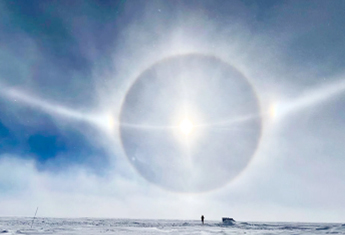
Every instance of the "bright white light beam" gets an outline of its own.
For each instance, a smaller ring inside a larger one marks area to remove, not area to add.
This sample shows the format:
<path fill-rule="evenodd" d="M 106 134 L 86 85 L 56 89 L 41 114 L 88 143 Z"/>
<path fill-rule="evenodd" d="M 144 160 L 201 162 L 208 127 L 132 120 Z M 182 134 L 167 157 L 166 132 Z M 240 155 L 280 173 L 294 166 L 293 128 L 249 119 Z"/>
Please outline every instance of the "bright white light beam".
<path fill-rule="evenodd" d="M 226 120 L 224 120 L 217 122 L 211 123 L 197 124 L 193 126 L 196 127 L 210 127 L 214 126 L 214 127 L 227 125 L 226 126 L 233 124 L 245 122 L 260 118 L 262 116 L 259 114 L 251 114 L 249 115 L 248 115 L 240 117 L 230 118 Z"/>
<path fill-rule="evenodd" d="M 43 111 L 51 115 L 56 116 L 61 116 L 67 118 L 88 122 L 100 126 L 104 126 L 103 122 L 99 116 L 92 115 L 85 113 L 80 112 L 61 106 L 57 104 L 53 104 L 40 99 L 29 95 L 19 90 L 0 85 L 0 96 L 4 96 L 3 97 L 13 101 L 18 102 L 25 104 L 30 105 Z"/>
<path fill-rule="evenodd" d="M 278 109 L 276 111 L 277 118 L 281 118 L 285 117 L 290 114 L 294 113 L 302 109 L 307 107 L 316 105 L 329 99 L 345 91 L 345 80 L 335 82 L 325 86 L 321 86 L 307 91 L 299 97 L 290 101 L 282 102 L 281 104 L 277 104 Z"/>
<path fill-rule="evenodd" d="M 55 116 L 57 115 L 94 124 L 104 129 L 109 129 L 109 125 L 104 120 L 108 119 L 110 115 L 93 115 L 72 110 L 57 104 L 50 103 L 24 93 L 24 92 L 11 88 L 9 88 L 0 84 L 0 95 L 8 99 L 16 101 L 36 107 L 49 114 Z M 293 100 L 278 104 L 279 108 L 277 111 L 277 118 L 281 118 L 301 110 L 303 108 L 316 105 L 331 98 L 336 95 L 345 91 L 345 80 L 344 80 L 323 86 L 307 91 L 301 96 Z M 220 126 L 243 122 L 257 118 L 261 115 L 250 115 L 226 120 L 215 123 L 193 125 L 193 127 L 200 128 L 198 127 Z M 164 126 L 146 125 L 123 123 L 122 126 L 145 129 L 159 129 L 182 128 L 179 126 Z M 119 123 L 114 123 L 115 125 L 119 125 Z"/>
<path fill-rule="evenodd" d="M 99 127 L 106 131 L 110 131 L 111 132 L 115 125 L 120 125 L 126 127 L 140 129 L 165 129 L 178 128 L 178 126 L 163 126 L 139 124 L 135 124 L 123 123 L 119 124 L 114 122 L 110 125 L 109 118 L 113 120 L 115 118 L 110 115 L 103 114 L 94 115 L 87 113 L 80 112 L 64 107 L 60 105 L 48 102 L 33 96 L 29 95 L 22 91 L 4 86 L 0 83 L 0 95 L 9 100 L 32 106 L 53 116 L 59 116 L 76 120 L 90 123 Z"/>

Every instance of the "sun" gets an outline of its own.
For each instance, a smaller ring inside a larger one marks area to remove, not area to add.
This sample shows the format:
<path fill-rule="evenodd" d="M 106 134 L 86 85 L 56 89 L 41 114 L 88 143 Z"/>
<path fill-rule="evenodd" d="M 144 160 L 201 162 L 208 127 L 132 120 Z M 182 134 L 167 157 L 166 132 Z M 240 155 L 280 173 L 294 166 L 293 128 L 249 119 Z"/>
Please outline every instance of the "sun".
<path fill-rule="evenodd" d="M 192 131 L 194 126 L 192 122 L 187 118 L 186 118 L 180 123 L 179 127 L 180 131 L 185 135 L 189 135 Z"/>

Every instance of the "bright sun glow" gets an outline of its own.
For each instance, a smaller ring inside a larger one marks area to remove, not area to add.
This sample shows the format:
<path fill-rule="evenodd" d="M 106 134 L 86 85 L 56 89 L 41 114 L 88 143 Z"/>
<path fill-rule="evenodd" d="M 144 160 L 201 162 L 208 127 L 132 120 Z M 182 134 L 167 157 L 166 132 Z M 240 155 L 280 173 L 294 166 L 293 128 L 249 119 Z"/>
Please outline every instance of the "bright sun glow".
<path fill-rule="evenodd" d="M 185 119 L 180 123 L 179 127 L 181 131 L 182 132 L 184 133 L 182 134 L 188 135 L 190 134 L 193 128 L 193 124 L 190 120 L 186 118 L 187 119 Z"/>

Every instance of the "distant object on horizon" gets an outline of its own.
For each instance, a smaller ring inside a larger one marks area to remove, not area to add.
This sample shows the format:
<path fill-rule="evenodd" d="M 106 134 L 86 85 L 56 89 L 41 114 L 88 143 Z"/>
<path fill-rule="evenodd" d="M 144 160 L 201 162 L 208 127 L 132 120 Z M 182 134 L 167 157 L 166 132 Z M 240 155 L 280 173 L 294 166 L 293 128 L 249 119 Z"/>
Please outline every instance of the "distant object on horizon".
<path fill-rule="evenodd" d="M 232 218 L 227 217 L 223 217 L 222 220 L 223 223 L 226 224 L 234 224 L 236 221 Z"/>

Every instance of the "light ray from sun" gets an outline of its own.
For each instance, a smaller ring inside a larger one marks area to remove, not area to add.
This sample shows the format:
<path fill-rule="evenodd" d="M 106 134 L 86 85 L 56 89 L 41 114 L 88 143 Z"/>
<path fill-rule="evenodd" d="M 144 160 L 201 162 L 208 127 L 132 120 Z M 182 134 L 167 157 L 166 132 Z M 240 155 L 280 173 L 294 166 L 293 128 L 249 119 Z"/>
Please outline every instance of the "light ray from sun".
<path fill-rule="evenodd" d="M 209 129 L 212 131 L 226 131 L 243 132 L 254 132 L 258 131 L 254 129 L 237 127 L 229 126 L 231 127 L 213 127 Z"/>
<path fill-rule="evenodd" d="M 249 115 L 244 117 L 235 118 L 228 120 L 216 123 L 204 124 L 191 124 L 190 122 L 184 121 L 178 125 L 157 125 L 141 124 L 123 123 L 115 122 L 113 118 L 108 115 L 91 115 L 87 113 L 80 112 L 60 105 L 48 102 L 36 97 L 29 95 L 22 91 L 16 89 L 10 88 L 4 86 L 0 86 L 1 95 L 6 98 L 24 104 L 32 106 L 41 110 L 51 115 L 55 116 L 59 116 L 76 120 L 81 121 L 88 122 L 96 125 L 106 130 L 110 130 L 117 126 L 139 129 L 157 130 L 179 129 L 183 128 L 183 133 L 187 135 L 195 128 L 217 126 L 228 125 L 247 121 L 252 119 L 255 117 L 253 115 Z"/>
<path fill-rule="evenodd" d="M 4 86 L 0 84 L 0 96 L 15 102 L 28 105 L 40 110 L 53 116 L 58 116 L 62 117 L 91 123 L 100 126 L 104 126 L 102 118 L 96 116 L 81 112 L 56 104 L 45 101 L 41 99 L 25 93 L 25 92 L 15 89 Z"/>
<path fill-rule="evenodd" d="M 28 105 L 41 110 L 53 116 L 59 116 L 89 123 L 96 125 L 101 128 L 107 130 L 112 129 L 116 126 L 121 126 L 131 128 L 154 130 L 173 129 L 181 129 L 181 125 L 160 125 L 136 124 L 116 122 L 112 115 L 107 114 L 107 115 L 98 114 L 94 115 L 87 113 L 78 111 L 56 104 L 45 101 L 37 97 L 28 94 L 20 90 L 8 87 L 0 84 L 0 96 L 12 101 Z M 278 101 L 265 112 L 261 114 L 251 114 L 243 116 L 212 123 L 193 123 L 193 128 L 216 128 L 220 127 L 224 130 L 232 130 L 232 125 L 254 120 L 264 116 L 269 116 L 274 119 L 279 119 L 285 117 L 290 114 L 297 112 L 306 107 L 317 105 L 345 91 L 345 79 L 337 82 L 326 85 L 304 92 L 304 94 L 297 98 L 289 101 L 281 102 Z M 188 130 L 185 127 L 184 130 Z"/>
<path fill-rule="evenodd" d="M 226 125 L 227 126 L 229 125 L 241 123 L 257 119 L 258 119 L 262 116 L 259 114 L 252 114 L 248 115 L 244 115 L 246 116 L 232 118 L 217 122 L 210 123 L 196 124 L 195 127 L 211 127 L 222 126 Z"/>
<path fill-rule="evenodd" d="M 139 124 L 123 123 L 123 122 L 119 124 L 119 126 L 131 128 L 138 129 L 146 129 L 157 130 L 170 129 L 179 128 L 179 126 L 175 125 L 153 125 L 143 124 Z"/>
<path fill-rule="evenodd" d="M 315 88 L 307 91 L 302 95 L 294 99 L 288 101 L 276 102 L 271 106 L 270 111 L 271 117 L 277 119 L 286 117 L 290 114 L 300 111 L 304 108 L 312 106 L 317 105 L 332 98 L 337 95 L 345 91 L 345 80 L 343 80 Z"/>

